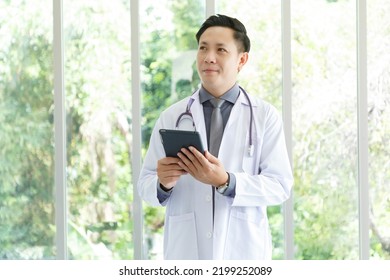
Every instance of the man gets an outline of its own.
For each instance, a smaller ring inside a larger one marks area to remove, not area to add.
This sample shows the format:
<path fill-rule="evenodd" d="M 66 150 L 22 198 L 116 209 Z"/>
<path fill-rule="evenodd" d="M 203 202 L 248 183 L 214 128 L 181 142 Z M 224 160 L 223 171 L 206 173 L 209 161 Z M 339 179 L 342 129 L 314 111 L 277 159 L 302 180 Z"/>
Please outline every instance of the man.
<path fill-rule="evenodd" d="M 280 204 L 288 199 L 293 181 L 292 174 L 286 149 L 282 122 L 275 108 L 259 98 L 251 97 L 236 83 L 238 74 L 247 61 L 250 48 L 250 42 L 243 24 L 236 19 L 223 15 L 213 15 L 205 21 L 196 35 L 198 43 L 197 68 L 201 81 L 201 87 L 191 96 L 171 106 L 162 113 L 155 126 L 138 184 L 138 189 L 141 197 L 153 205 L 166 205 L 166 213 L 164 233 L 164 259 L 271 259 L 271 238 L 267 216 L 267 206 Z M 159 129 L 174 129 L 181 113 L 186 110 L 187 104 L 190 109 L 196 129 L 201 134 L 203 143 L 207 143 L 208 150 L 203 154 L 192 147 L 181 150 L 177 157 L 166 157 L 160 140 Z M 224 134 L 215 148 L 214 138 L 218 132 L 217 121 Z M 219 109 L 214 109 L 216 102 L 223 102 Z"/>

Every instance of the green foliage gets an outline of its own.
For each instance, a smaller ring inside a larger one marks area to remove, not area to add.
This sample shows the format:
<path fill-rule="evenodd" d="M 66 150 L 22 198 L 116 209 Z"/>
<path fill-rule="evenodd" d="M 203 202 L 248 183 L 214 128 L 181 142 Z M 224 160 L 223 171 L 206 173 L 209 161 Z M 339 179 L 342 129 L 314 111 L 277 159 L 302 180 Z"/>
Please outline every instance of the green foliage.
<path fill-rule="evenodd" d="M 54 254 L 53 244 L 54 240 L 54 208 L 53 203 L 54 167 L 52 98 L 52 46 L 45 14 L 40 25 L 35 19 L 39 16 L 40 4 L 26 12 L 27 4 L 20 3 L 20 6 L 2 3 L 0 7 L 0 39 L 2 43 L 0 51 L 0 182 L 0 258 L 18 259 L 23 258 L 52 258 Z M 6 20 L 11 17 L 18 20 Z"/>
<path fill-rule="evenodd" d="M 66 38 L 65 75 L 67 110 L 68 161 L 69 247 L 71 258 L 82 259 L 107 258 L 132 258 L 131 179 L 130 95 L 129 90 L 130 27 L 123 29 L 123 22 L 129 21 L 129 6 L 121 1 L 109 3 L 82 3 L 77 1 L 66 4 L 64 17 Z M 55 253 L 54 246 L 54 171 L 53 106 L 52 15 L 45 1 L 2 3 L 0 7 L 0 35 L 2 43 L 0 54 L 0 153 L 0 258 L 53 258 Z"/>
<path fill-rule="evenodd" d="M 192 91 L 200 83 L 196 73 L 196 65 L 192 67 L 193 74 L 192 78 L 188 80 L 181 80 L 172 92 L 172 75 L 174 70 L 172 67 L 172 61 L 180 55 L 184 51 L 197 49 L 197 43 L 195 38 L 195 34 L 203 20 L 203 14 L 198 2 L 194 1 L 187 1 L 169 0 L 166 7 L 157 5 L 153 2 L 145 9 L 146 13 L 143 17 L 144 18 L 141 40 L 142 81 L 143 101 L 143 109 L 142 138 L 146 149 L 155 123 L 162 110 L 169 105 L 182 98 L 189 95 Z M 167 18 L 163 18 L 161 15 L 169 14 L 172 19 L 172 25 L 167 24 Z M 192 11 L 190 14 L 186 11 Z"/>
<path fill-rule="evenodd" d="M 198 45 L 196 41 L 195 35 L 197 32 L 204 19 L 204 13 L 203 8 L 198 1 L 185 1 L 169 0 L 168 5 L 173 14 L 174 32 L 174 47 L 178 50 L 186 50 L 197 49 Z"/>
<path fill-rule="evenodd" d="M 68 181 L 70 238 L 69 245 L 70 257 L 76 259 L 96 259 L 103 258 L 126 259 L 133 258 L 131 204 L 133 195 L 131 187 L 131 159 L 130 112 L 131 107 L 130 82 L 130 28 L 123 25 L 124 22 L 130 22 L 128 3 L 121 1 L 109 2 L 83 2 L 75 1 L 66 5 L 64 15 L 66 42 L 65 73 L 69 73 L 66 77 L 66 89 L 68 132 Z"/>

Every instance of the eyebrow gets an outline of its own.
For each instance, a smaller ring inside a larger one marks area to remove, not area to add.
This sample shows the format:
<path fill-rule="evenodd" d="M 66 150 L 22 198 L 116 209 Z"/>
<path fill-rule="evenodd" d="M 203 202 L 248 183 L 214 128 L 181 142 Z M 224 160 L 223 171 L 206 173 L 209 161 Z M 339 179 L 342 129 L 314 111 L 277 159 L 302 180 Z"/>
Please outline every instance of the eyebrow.
<path fill-rule="evenodd" d="M 223 43 L 217 43 L 216 46 L 219 47 L 226 47 L 227 45 Z M 200 41 L 199 44 L 200 45 L 210 45 L 208 43 L 204 41 Z"/>

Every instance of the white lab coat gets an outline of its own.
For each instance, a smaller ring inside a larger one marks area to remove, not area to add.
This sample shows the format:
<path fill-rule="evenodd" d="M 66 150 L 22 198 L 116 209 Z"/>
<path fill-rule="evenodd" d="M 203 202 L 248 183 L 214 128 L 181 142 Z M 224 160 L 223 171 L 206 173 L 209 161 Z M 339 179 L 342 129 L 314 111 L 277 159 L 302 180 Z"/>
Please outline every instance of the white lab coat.
<path fill-rule="evenodd" d="M 266 210 L 267 206 L 280 204 L 288 199 L 293 181 L 292 173 L 286 148 L 282 122 L 280 117 L 274 107 L 258 98 L 251 97 L 254 114 L 254 127 L 253 135 L 254 153 L 252 157 L 248 156 L 249 139 L 250 107 L 245 96 L 242 92 L 232 110 L 224 131 L 219 153 L 219 158 L 228 172 L 234 173 L 236 180 L 236 194 L 234 198 L 224 196 L 215 191 L 215 214 L 213 226 L 212 207 L 212 187 L 199 182 L 189 175 L 185 175 L 181 177 L 174 188 L 170 197 L 163 203 L 166 207 L 166 212 L 164 234 L 164 259 L 271 259 L 272 249 L 271 238 Z M 160 205 L 157 196 L 158 177 L 156 171 L 157 161 L 165 156 L 164 150 L 160 140 L 159 128 L 174 129 L 177 118 L 186 108 L 189 97 L 171 106 L 162 113 L 156 124 L 151 137 L 149 149 L 146 155 L 138 184 L 138 190 L 141 197 L 149 203 L 156 206 Z M 196 128 L 200 132 L 205 148 L 207 143 L 203 108 L 199 101 L 199 90 L 190 97 L 195 99 L 191 108 Z"/>

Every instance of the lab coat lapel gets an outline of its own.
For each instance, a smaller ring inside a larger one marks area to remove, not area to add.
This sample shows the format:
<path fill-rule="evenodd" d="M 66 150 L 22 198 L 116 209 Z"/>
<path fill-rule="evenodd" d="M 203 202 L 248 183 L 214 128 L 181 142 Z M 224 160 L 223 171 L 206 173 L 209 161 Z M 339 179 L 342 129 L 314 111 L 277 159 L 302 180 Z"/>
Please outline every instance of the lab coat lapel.
<path fill-rule="evenodd" d="M 240 89 L 240 94 L 235 104 L 232 109 L 229 119 L 226 125 L 225 130 L 229 130 L 231 126 L 236 126 L 237 124 L 242 125 L 246 125 L 246 122 L 243 122 L 244 119 L 246 119 L 246 107 L 250 110 L 250 107 L 247 99 L 244 93 Z M 256 104 L 252 104 L 253 107 L 256 107 Z M 248 111 L 249 115 L 251 111 Z M 249 122 L 248 120 L 248 124 L 249 126 Z"/>
<path fill-rule="evenodd" d="M 247 143 L 248 139 L 248 131 L 250 120 L 250 109 L 249 104 L 243 92 L 242 91 L 232 109 L 229 119 L 225 127 L 224 134 L 223 136 L 219 153 L 219 159 L 226 164 L 232 164 L 231 156 L 233 150 L 238 153 L 237 149 L 242 149 L 241 142 Z"/>

